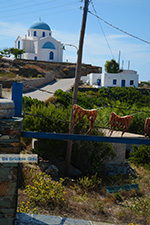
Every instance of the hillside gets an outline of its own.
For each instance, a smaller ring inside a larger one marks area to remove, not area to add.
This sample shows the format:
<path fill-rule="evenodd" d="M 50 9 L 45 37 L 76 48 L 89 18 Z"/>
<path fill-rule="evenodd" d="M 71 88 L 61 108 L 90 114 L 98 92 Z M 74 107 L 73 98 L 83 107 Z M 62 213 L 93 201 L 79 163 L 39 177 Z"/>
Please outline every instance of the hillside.
<path fill-rule="evenodd" d="M 75 72 L 76 64 L 74 63 L 63 63 L 47 62 L 41 61 L 23 60 L 19 59 L 16 61 L 9 61 L 0 59 L 0 84 L 2 84 L 4 89 L 5 88 L 10 88 L 13 81 L 18 80 L 35 78 L 39 78 L 44 77 L 49 73 L 53 72 L 56 79 L 59 78 L 71 78 L 75 76 Z M 97 66 L 93 66 L 89 64 L 82 64 L 82 70 L 81 75 L 83 76 L 93 72 L 94 73 L 102 72 L 102 68 Z"/>

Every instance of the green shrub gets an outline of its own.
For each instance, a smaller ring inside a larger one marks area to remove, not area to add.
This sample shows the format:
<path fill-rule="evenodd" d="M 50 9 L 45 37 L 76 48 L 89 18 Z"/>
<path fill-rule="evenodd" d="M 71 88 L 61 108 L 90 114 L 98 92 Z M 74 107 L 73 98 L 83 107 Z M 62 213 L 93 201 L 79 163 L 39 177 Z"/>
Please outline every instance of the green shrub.
<path fill-rule="evenodd" d="M 44 102 L 41 101 L 37 99 L 32 99 L 31 97 L 27 97 L 25 95 L 22 99 L 22 101 L 23 111 L 28 112 L 31 110 L 31 106 L 35 105 L 38 106 L 36 105 L 44 106 Z"/>
<path fill-rule="evenodd" d="M 47 107 L 42 103 L 37 102 L 37 105 L 36 103 L 32 105 L 31 106 L 29 111 L 27 111 L 31 114 L 33 114 L 33 116 L 29 115 L 25 116 L 23 126 L 24 130 L 36 131 L 41 132 L 53 132 L 64 133 L 68 132 L 68 128 L 69 126 L 67 120 L 69 121 L 69 117 L 70 111 L 67 109 L 62 108 L 64 107 L 56 107 L 52 104 L 49 104 Z M 31 101 L 30 103 L 27 102 L 29 105 L 33 102 Z M 67 123 L 67 127 L 66 125 Z"/>
<path fill-rule="evenodd" d="M 30 200 L 30 202 L 36 205 L 44 204 L 42 205 L 50 204 L 50 203 L 55 205 L 61 203 L 65 201 L 64 197 L 65 193 L 64 188 L 65 190 L 65 186 L 63 185 L 63 181 L 64 181 L 61 177 L 59 182 L 56 182 L 52 181 L 51 176 L 41 172 L 42 173 L 37 174 L 34 180 L 33 181 L 33 185 L 26 185 L 25 192 L 28 196 Z"/>
<path fill-rule="evenodd" d="M 130 159 L 129 157 L 130 162 L 134 163 L 135 165 L 139 165 L 143 166 L 147 168 L 149 167 L 150 169 L 150 146 L 144 145 L 140 145 L 142 146 L 138 147 L 135 145 L 133 146 L 133 150 L 134 151 L 130 152 Z"/>
<path fill-rule="evenodd" d="M 101 182 L 102 181 L 100 177 L 99 179 L 97 176 L 97 172 L 96 174 L 90 177 L 87 176 L 81 177 L 77 180 L 77 184 L 80 185 L 81 188 L 85 191 L 87 191 L 95 189 Z"/>
<path fill-rule="evenodd" d="M 113 158 L 115 154 L 114 153 L 112 147 L 113 146 L 109 143 L 92 142 L 82 141 L 76 141 L 73 146 L 72 157 L 72 161 L 74 165 L 78 168 L 85 174 L 95 174 L 96 172 L 101 173 L 102 169 L 102 165 L 105 160 L 110 157 L 111 158 Z"/>

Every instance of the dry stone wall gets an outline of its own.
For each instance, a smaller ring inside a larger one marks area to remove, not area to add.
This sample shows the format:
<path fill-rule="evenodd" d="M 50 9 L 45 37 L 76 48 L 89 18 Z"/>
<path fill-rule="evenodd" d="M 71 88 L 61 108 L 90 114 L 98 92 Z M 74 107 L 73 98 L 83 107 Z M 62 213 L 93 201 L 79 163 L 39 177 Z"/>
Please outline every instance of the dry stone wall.
<path fill-rule="evenodd" d="M 15 220 L 16 213 L 17 207 L 17 200 L 18 178 L 18 163 L 2 163 L 4 162 L 0 163 L 0 224 L 3 225 L 13 225 Z M 11 118 L 0 118 L 0 153 L 3 154 L 19 154 L 21 149 L 20 142 L 21 131 L 23 120 L 24 119 L 20 118 L 13 117 Z"/>

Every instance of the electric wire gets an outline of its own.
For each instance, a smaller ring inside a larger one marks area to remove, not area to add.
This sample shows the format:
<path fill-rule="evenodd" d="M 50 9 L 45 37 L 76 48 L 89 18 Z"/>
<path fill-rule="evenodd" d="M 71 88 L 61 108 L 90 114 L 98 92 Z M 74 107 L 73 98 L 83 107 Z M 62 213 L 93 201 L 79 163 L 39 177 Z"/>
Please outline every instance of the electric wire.
<path fill-rule="evenodd" d="M 64 10 L 51 13 L 49 13 L 51 14 L 47 16 L 51 16 L 64 13 L 69 12 L 76 10 L 76 8 L 71 9 L 65 10 Z M 34 15 L 30 15 L 32 16 L 28 16 L 27 18 L 24 17 L 19 19 L 19 21 L 24 21 L 25 20 L 26 21 L 31 18 L 35 18 L 35 16 Z M 42 17 L 43 15 L 46 19 L 46 15 L 44 13 L 39 15 Z M 9 19 L 6 21 L 16 21 L 16 19 Z M 10 31 L 9 32 L 10 34 Z"/>
<path fill-rule="evenodd" d="M 58 6 L 49 7 L 42 9 L 31 11 L 27 12 L 29 13 L 36 13 L 40 11 L 41 12 L 42 11 L 46 11 L 50 9 L 58 8 L 69 5 L 72 5 L 76 3 L 76 1 L 73 1 L 75 2 L 63 4 Z M 14 16 L 14 14 L 10 15 L 7 15 L 7 18 L 16 16 L 25 15 L 28 13 L 26 12 L 27 13 L 20 13 L 16 14 L 16 12 Z M 0 18 L 4 18 L 4 16 L 1 16 Z"/>
<path fill-rule="evenodd" d="M 127 35 L 139 40 L 147 44 L 150 44 L 150 42 L 139 37 L 134 35 L 119 28 L 108 22 L 99 16 L 95 14 L 90 11 L 88 11 L 90 14 L 96 17 L 101 20 L 108 25 L 114 28 Z"/>
<path fill-rule="evenodd" d="M 19 5 L 25 4 L 25 3 L 30 2 L 31 3 L 31 0 L 27 0 L 28 1 L 20 2 L 16 4 L 12 4 L 12 5 L 7 5 L 0 8 L 0 10 L 3 10 L 4 8 L 8 8 L 9 7 L 10 8 L 10 7 L 15 7 Z M 46 2 L 42 2 L 42 3 L 36 3 L 36 4 L 32 5 L 31 6 L 34 6 L 34 7 L 40 4 L 48 3 L 49 2 L 57 1 L 57 0 L 50 0 Z M 30 5 L 26 7 L 30 7 Z M 12 8 L 9 11 L 12 10 Z M 18 8 L 15 8 L 15 9 L 18 9 Z M 4 11 L 4 12 L 7 12 L 7 11 Z M 25 8 L 25 7 L 22 7 Z M 33 1 L 33 0 L 32 0 Z M 20 7 L 19 8 L 20 8 Z"/>
<path fill-rule="evenodd" d="M 47 3 L 50 3 L 57 0 L 51 0 L 51 1 L 42 2 L 42 3 L 36 3 L 36 5 L 34 4 L 32 5 L 25 6 L 23 7 L 24 10 L 25 8 L 31 8 L 31 7 L 34 7 L 35 8 L 35 6 L 39 6 L 39 5 L 42 5 Z M 6 12 L 12 11 L 12 9 L 6 10 L 6 11 L 3 11 L 5 14 Z M 15 10 L 17 10 L 20 9 L 20 7 L 19 8 L 15 8 Z M 30 0 L 29 2 L 31 2 Z M 21 4 L 21 3 L 20 3 Z M 22 7 L 21 7 L 22 8 Z M 2 9 L 2 8 L 1 9 Z"/>
<path fill-rule="evenodd" d="M 111 48 L 109 44 L 108 40 L 106 36 L 103 28 L 101 24 L 99 19 L 97 17 L 98 22 L 103 34 L 106 41 L 107 45 L 109 49 L 113 59 L 115 59 Z M 93 1 L 91 0 L 91 3 L 94 11 L 96 15 L 97 15 L 97 14 Z"/>

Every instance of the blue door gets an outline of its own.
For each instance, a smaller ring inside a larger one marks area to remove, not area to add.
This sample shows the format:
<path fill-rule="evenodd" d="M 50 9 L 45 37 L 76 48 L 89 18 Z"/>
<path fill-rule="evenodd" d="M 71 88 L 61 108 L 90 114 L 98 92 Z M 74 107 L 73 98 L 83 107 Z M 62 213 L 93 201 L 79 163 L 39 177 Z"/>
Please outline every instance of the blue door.
<path fill-rule="evenodd" d="M 125 87 L 125 80 L 122 80 L 121 83 L 121 87 Z"/>
<path fill-rule="evenodd" d="M 97 85 L 100 86 L 101 86 L 101 79 L 97 79 Z"/>

